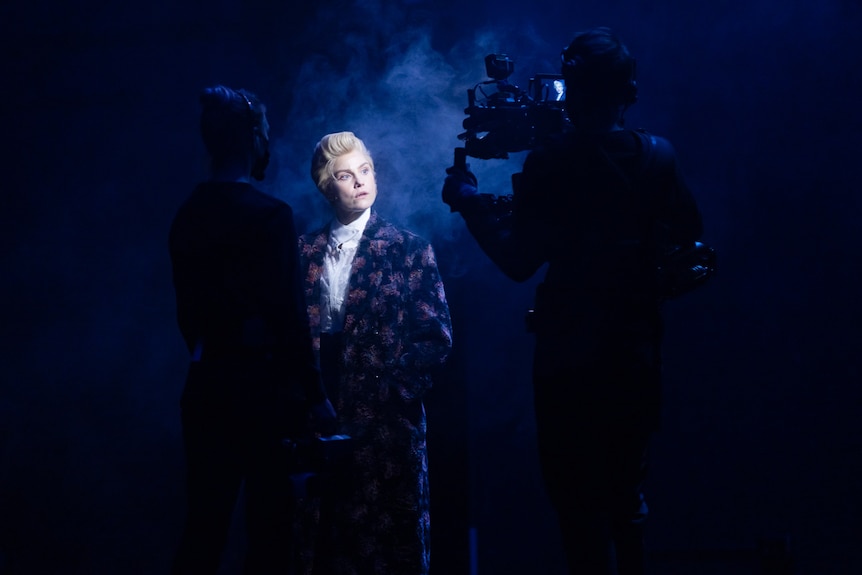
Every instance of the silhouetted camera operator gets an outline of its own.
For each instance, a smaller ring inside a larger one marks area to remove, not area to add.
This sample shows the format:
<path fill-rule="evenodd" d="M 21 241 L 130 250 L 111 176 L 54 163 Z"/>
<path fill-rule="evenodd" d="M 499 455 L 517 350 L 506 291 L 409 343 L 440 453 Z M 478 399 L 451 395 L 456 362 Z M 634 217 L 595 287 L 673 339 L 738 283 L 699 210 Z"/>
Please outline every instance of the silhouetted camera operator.
<path fill-rule="evenodd" d="M 199 184 L 175 215 L 169 238 L 179 326 L 192 357 L 181 401 L 183 434 L 187 463 L 188 520 L 173 566 L 173 574 L 216 574 L 227 541 L 231 519 L 241 484 L 245 485 L 248 548 L 244 574 L 286 572 L 292 524 L 291 469 L 282 439 L 303 435 L 309 409 L 321 425 L 334 424 L 335 412 L 325 395 L 313 350 L 299 275 L 298 242 L 291 206 L 254 188 L 250 179 L 262 180 L 269 157 L 269 128 L 263 104 L 250 92 L 215 85 L 202 93 L 201 135 L 212 161 L 210 180 Z"/>
<path fill-rule="evenodd" d="M 547 262 L 547 272 L 535 295 L 535 308 L 528 316 L 528 328 L 536 335 L 533 376 L 539 452 L 545 484 L 559 520 L 570 570 L 579 574 L 640 574 L 644 570 L 643 523 L 648 512 L 642 492 L 650 433 L 658 428 L 660 411 L 660 345 L 662 337 L 661 300 L 656 271 L 659 254 L 669 245 L 690 245 L 703 231 L 700 213 L 679 172 L 673 147 L 664 139 L 622 126 L 624 113 L 636 100 L 635 60 L 619 39 L 606 27 L 579 32 L 561 54 L 566 91 L 565 108 L 571 124 L 528 153 L 521 173 L 513 175 L 513 193 L 511 199 L 478 193 L 476 177 L 464 168 L 450 167 L 442 192 L 444 201 L 463 216 L 472 235 L 500 269 L 514 281 L 525 281 Z"/>

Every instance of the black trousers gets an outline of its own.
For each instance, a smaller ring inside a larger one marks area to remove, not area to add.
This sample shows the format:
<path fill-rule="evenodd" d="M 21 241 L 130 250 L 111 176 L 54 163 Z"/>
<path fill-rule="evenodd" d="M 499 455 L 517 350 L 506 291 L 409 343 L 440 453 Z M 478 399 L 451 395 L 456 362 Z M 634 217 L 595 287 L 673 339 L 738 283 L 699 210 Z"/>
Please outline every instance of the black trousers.
<path fill-rule="evenodd" d="M 245 489 L 247 544 L 244 573 L 248 575 L 287 573 L 291 558 L 292 500 L 288 477 L 291 472 L 281 442 L 304 423 L 304 407 L 286 397 L 282 376 L 272 364 L 264 360 L 195 362 L 191 364 L 181 404 L 183 436 L 187 465 L 187 522 L 173 563 L 172 574 L 217 574 L 227 542 L 234 511 L 242 485 Z"/>
<path fill-rule="evenodd" d="M 572 575 L 642 575 L 645 568 L 643 530 L 648 511 L 642 489 L 647 474 L 649 433 L 643 430 L 602 428 L 573 426 L 563 437 L 540 427 L 539 452 L 543 475 L 550 499 L 557 515 L 568 565 Z"/>
<path fill-rule="evenodd" d="M 642 491 L 648 468 L 648 447 L 651 434 L 657 427 L 660 386 L 660 365 L 657 345 L 651 339 L 580 337 L 539 334 L 533 375 L 539 458 L 549 498 L 557 514 L 570 571 L 574 575 L 641 575 L 645 570 L 643 531 L 648 509 Z"/>

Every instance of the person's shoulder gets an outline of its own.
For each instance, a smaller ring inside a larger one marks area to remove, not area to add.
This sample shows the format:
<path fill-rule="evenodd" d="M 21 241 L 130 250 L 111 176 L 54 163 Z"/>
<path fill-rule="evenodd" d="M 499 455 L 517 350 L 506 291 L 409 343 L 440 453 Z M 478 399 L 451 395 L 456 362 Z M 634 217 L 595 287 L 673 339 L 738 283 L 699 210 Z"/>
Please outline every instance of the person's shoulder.
<path fill-rule="evenodd" d="M 540 157 L 562 152 L 572 147 L 575 142 L 575 138 L 573 130 L 567 127 L 565 129 L 544 135 L 535 145 L 528 155 L 534 157 Z"/>
<path fill-rule="evenodd" d="M 673 166 L 676 160 L 676 150 L 670 140 L 666 138 L 653 133 L 643 128 L 629 130 L 638 142 L 640 146 L 643 159 L 646 166 L 662 166 L 666 167 Z"/>
<path fill-rule="evenodd" d="M 285 201 L 261 190 L 250 184 L 244 184 L 239 190 L 236 198 L 237 204 L 237 215 L 242 218 L 241 214 L 247 214 L 247 217 L 260 220 L 262 225 L 273 225 L 277 227 L 284 227 L 289 220 L 293 226 L 294 213 L 292 207 Z"/>
<path fill-rule="evenodd" d="M 285 201 L 273 195 L 263 191 L 250 184 L 247 183 L 243 197 L 250 203 L 258 206 L 262 208 L 269 208 L 275 210 L 287 210 L 292 211 L 291 206 Z"/>
<path fill-rule="evenodd" d="M 655 152 L 660 155 L 672 155 L 676 153 L 673 145 L 668 138 L 656 134 L 643 128 L 638 128 L 629 131 L 636 138 L 640 140 L 645 149 L 650 148 L 654 148 Z"/>
<path fill-rule="evenodd" d="M 329 224 L 304 232 L 297 236 L 301 244 L 312 244 L 324 238 L 328 235 L 329 228 Z"/>
<path fill-rule="evenodd" d="M 295 234 L 295 223 L 293 209 L 288 203 L 247 183 L 236 182 L 219 188 L 222 195 L 217 211 L 224 215 L 227 219 L 235 222 L 246 229 L 257 229 L 259 233 L 282 237 L 286 234 Z"/>
<path fill-rule="evenodd" d="M 525 162 L 535 166 L 541 166 L 546 170 L 548 165 L 555 166 L 565 161 L 574 154 L 579 154 L 584 148 L 589 146 L 590 142 L 576 131 L 571 125 L 567 124 L 563 129 L 547 135 L 541 138 L 527 156 Z"/>
<path fill-rule="evenodd" d="M 284 201 L 268 193 L 262 191 L 250 183 L 242 182 L 229 182 L 210 181 L 199 183 L 189 199 L 190 202 L 207 203 L 242 206 L 253 208 L 263 208 L 282 209 L 290 206 Z"/>
<path fill-rule="evenodd" d="M 175 213 L 171 223 L 169 234 L 172 242 L 177 240 L 187 229 L 200 225 L 202 217 L 201 215 L 212 209 L 212 200 L 208 193 L 208 187 L 207 183 L 201 183 L 196 185 L 192 192 L 181 201 Z"/>
<path fill-rule="evenodd" d="M 407 245 L 426 244 L 430 244 L 424 237 L 413 231 L 403 226 L 394 223 L 373 212 L 372 218 L 369 222 L 369 229 L 373 230 L 373 236 L 380 239 L 386 239 Z"/>

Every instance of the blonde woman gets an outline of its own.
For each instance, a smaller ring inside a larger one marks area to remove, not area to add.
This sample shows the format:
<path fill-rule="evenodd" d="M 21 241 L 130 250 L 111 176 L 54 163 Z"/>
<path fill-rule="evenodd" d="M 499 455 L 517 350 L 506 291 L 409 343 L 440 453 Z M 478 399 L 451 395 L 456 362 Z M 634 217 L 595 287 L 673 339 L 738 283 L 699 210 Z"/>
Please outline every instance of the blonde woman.
<path fill-rule="evenodd" d="M 428 470 L 426 446 L 426 423 L 423 398 L 431 386 L 431 370 L 445 362 L 452 346 L 450 316 L 432 245 L 423 239 L 382 219 L 373 208 L 378 192 L 373 158 L 363 142 L 350 131 L 325 135 L 314 148 L 310 175 L 333 211 L 333 219 L 322 228 L 300 237 L 300 260 L 314 348 L 318 351 L 324 380 L 338 414 L 338 432 L 354 438 L 353 468 L 345 496 L 335 500 L 334 506 L 322 505 L 314 564 L 314 573 L 413 575 L 428 574 L 430 556 Z"/>

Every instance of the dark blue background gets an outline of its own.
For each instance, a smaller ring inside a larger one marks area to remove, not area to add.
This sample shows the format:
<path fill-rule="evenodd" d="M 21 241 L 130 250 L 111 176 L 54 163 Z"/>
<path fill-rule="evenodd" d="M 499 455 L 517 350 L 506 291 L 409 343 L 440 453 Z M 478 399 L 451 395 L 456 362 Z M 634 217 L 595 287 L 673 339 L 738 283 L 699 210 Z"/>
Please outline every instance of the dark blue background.
<path fill-rule="evenodd" d="M 532 73 L 556 72 L 559 51 L 577 30 L 594 25 L 611 25 L 637 56 L 641 100 L 628 114 L 629 125 L 647 128 L 672 140 L 704 212 L 708 240 L 720 253 L 721 272 L 711 284 L 667 307 L 665 428 L 656 438 L 648 495 L 652 509 L 648 543 L 663 573 L 742 573 L 760 539 L 789 541 L 799 575 L 862 573 L 860 330 L 860 89 L 862 8 L 851 0 L 594 1 L 582 2 L 327 1 L 298 4 L 261 0 L 117 2 L 11 1 L 1 5 L 3 150 L 0 404 L 0 574 L 165 573 L 184 514 L 178 404 L 187 358 L 175 323 L 166 234 L 175 209 L 206 171 L 197 128 L 199 90 L 215 82 L 253 90 L 268 104 L 275 158 L 265 189 L 294 205 L 302 230 L 323 221 L 327 209 L 307 174 L 312 147 L 322 134 L 348 128 L 368 142 L 377 163 L 381 213 L 429 237 L 437 250 L 453 313 L 457 351 L 429 399 L 435 573 L 499 575 L 562 573 L 557 535 L 537 471 L 529 382 L 530 338 L 521 328 L 535 281 L 514 285 L 484 259 L 458 219 L 439 200 L 439 189 L 461 129 L 467 89 L 484 78 L 483 56 L 504 51 L 517 61 L 513 80 L 524 85 Z M 483 191 L 503 193 L 522 156 L 506 161 L 471 161 Z"/>

